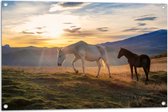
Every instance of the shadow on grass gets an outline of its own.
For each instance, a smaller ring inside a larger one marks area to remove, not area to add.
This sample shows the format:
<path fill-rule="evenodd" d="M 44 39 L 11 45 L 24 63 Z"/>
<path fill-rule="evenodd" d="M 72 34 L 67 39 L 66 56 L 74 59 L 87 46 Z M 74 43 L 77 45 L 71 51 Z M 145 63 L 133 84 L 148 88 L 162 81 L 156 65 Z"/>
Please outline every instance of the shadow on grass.
<path fill-rule="evenodd" d="M 145 88 L 138 88 L 135 86 L 130 84 L 130 85 L 122 83 L 118 80 L 117 81 L 112 79 L 104 80 L 93 77 L 88 74 L 85 77 L 80 74 L 67 73 L 63 74 L 54 73 L 56 74 L 33 74 L 20 71 L 16 71 L 10 70 L 2 70 L 2 108 L 4 103 L 9 105 L 8 110 L 14 110 L 49 109 L 72 109 L 95 108 L 110 108 L 133 107 L 162 107 L 161 102 L 166 100 L 167 96 L 167 92 L 162 92 Z M 160 82 L 166 84 L 167 80 L 164 79 L 168 77 L 165 76 L 166 72 L 161 73 L 159 72 L 157 73 L 151 73 L 151 78 L 155 84 L 160 83 Z"/>

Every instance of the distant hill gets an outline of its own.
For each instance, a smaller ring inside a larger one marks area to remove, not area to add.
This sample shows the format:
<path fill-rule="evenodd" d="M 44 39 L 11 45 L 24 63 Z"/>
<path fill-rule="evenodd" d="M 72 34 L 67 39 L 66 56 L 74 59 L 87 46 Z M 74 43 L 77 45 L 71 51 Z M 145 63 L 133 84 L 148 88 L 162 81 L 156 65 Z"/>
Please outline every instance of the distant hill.
<path fill-rule="evenodd" d="M 7 48 L 6 46 L 2 46 L 2 65 L 6 65 L 19 66 L 52 66 L 56 65 L 57 49 L 58 48 L 42 48 L 30 46 L 31 47 L 23 47 L 17 48 L 9 47 Z"/>
<path fill-rule="evenodd" d="M 150 56 L 154 56 L 162 54 L 167 52 L 167 30 L 159 30 L 157 31 L 156 31 L 140 35 L 123 40 L 120 41 L 103 43 L 101 45 L 107 46 L 106 47 L 108 52 L 110 64 L 113 65 L 127 64 L 127 60 L 124 58 L 118 59 L 117 57 L 120 47 L 123 47 L 128 49 L 138 54 L 146 54 Z M 2 46 L 2 65 L 23 66 L 57 66 L 57 48 L 48 48 L 44 47 L 42 48 L 30 46 L 28 47 L 11 47 L 8 45 L 4 45 L 6 46 Z M 71 63 L 74 58 L 74 56 L 73 55 L 69 55 L 65 61 L 64 66 L 71 66 Z M 97 65 L 93 62 L 87 62 L 86 65 L 89 66 L 94 66 Z M 79 60 L 76 64 L 76 66 L 81 66 L 81 62 Z"/>
<path fill-rule="evenodd" d="M 127 48 L 128 49 L 134 52 L 151 55 L 155 55 L 165 52 L 167 49 L 167 30 L 158 30 L 156 31 L 152 31 L 154 32 L 147 33 L 133 37 L 123 40 L 115 42 L 111 42 L 103 43 L 102 45 L 106 46 L 111 49 L 113 50 L 117 50 L 121 47 Z"/>
<path fill-rule="evenodd" d="M 153 57 L 154 56 L 162 54 L 167 52 L 167 30 L 166 30 L 160 29 L 162 30 L 159 30 L 143 34 L 126 39 L 114 42 L 110 42 L 102 43 L 101 45 L 107 46 L 106 47 L 109 53 L 110 63 L 113 65 L 127 64 L 127 60 L 124 58 L 118 59 L 117 56 L 119 51 L 121 47 L 125 48 L 137 54 L 146 54 Z"/>

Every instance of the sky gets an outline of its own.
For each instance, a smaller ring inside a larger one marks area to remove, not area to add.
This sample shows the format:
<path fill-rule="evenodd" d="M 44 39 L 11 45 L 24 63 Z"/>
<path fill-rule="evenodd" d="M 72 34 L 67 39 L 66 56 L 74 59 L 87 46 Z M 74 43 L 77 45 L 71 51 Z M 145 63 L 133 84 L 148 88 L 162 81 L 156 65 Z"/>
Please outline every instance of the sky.
<path fill-rule="evenodd" d="M 98 44 L 106 42 L 111 42 L 125 39 L 133 36 L 142 34 L 161 29 L 167 29 L 167 11 L 166 13 L 167 8 L 165 4 L 149 4 L 127 3 L 103 3 L 71 2 L 47 2 L 43 1 L 39 2 L 34 1 L 3 1 L 1 5 L 2 5 L 2 45 L 8 44 L 13 47 L 24 47 L 28 46 L 45 47 L 63 47 L 82 40 L 90 44 Z"/>

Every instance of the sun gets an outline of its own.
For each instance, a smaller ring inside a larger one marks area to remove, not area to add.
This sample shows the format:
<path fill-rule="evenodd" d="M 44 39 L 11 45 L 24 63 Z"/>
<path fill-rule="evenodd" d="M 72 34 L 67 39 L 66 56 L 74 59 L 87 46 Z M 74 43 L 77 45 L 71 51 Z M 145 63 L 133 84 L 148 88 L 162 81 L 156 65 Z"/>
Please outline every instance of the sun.
<path fill-rule="evenodd" d="M 30 18 L 30 19 L 22 24 L 15 27 L 14 29 L 16 32 L 20 32 L 24 33 L 23 32 L 26 34 L 27 32 L 27 34 L 30 33 L 28 34 L 32 33 L 30 34 L 35 35 L 51 38 L 57 38 L 61 36 L 61 34 L 65 33 L 63 32 L 64 26 L 63 27 L 62 23 L 56 22 L 49 15 L 44 15 L 46 16 L 38 16 Z"/>
<path fill-rule="evenodd" d="M 46 27 L 44 32 L 40 34 L 39 35 L 50 38 L 59 38 L 63 33 L 63 29 L 54 27 Z"/>

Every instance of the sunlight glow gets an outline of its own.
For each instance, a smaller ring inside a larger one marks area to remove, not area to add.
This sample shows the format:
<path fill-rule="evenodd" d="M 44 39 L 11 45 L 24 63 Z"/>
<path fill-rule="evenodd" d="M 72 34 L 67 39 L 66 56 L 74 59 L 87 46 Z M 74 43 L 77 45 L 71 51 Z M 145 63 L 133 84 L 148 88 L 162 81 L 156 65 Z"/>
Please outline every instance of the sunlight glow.
<path fill-rule="evenodd" d="M 166 29 L 167 27 L 165 23 L 167 22 L 166 16 L 166 12 L 167 6 L 160 4 L 156 5 L 154 4 L 142 5 L 133 4 L 129 5 L 116 3 L 117 4 L 92 3 L 78 3 L 78 4 L 62 2 L 46 2 L 48 3 L 40 2 L 18 2 L 20 1 L 14 3 L 10 2 L 3 2 L 8 4 L 7 8 L 3 3 L 2 12 L 2 35 L 3 39 L 2 43 L 3 45 L 8 44 L 11 46 L 21 47 L 22 46 L 32 46 L 55 47 L 62 47 L 82 40 L 88 43 L 93 44 L 97 44 L 125 39 L 130 37 L 159 29 Z M 143 20 L 144 16 L 148 17 L 147 20 Z M 149 20 L 152 16 L 153 20 Z M 139 20 L 136 18 L 141 18 Z"/>
<path fill-rule="evenodd" d="M 58 38 L 65 32 L 63 32 L 66 27 L 68 28 L 69 26 L 63 23 L 65 23 L 70 21 L 72 22 L 76 22 L 77 25 L 78 21 L 78 17 L 76 16 L 70 15 L 66 15 L 62 14 L 58 15 L 46 14 L 47 15 L 42 15 L 36 16 L 29 18 L 28 22 L 25 22 L 24 24 L 16 26 L 15 28 L 14 26 L 14 30 L 17 32 L 22 32 L 24 28 L 24 31 L 31 32 L 35 35 L 39 35 L 44 36 L 51 38 Z"/>

